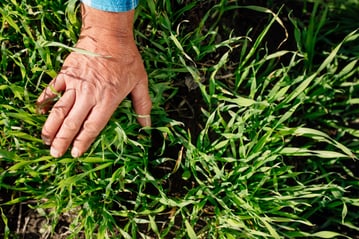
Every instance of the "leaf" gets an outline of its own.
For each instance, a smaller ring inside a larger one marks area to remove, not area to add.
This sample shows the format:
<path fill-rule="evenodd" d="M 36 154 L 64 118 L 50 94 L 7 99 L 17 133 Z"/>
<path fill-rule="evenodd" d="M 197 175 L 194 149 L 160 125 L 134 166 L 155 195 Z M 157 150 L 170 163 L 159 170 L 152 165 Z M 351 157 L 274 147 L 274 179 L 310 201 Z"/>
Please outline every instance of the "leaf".
<path fill-rule="evenodd" d="M 269 225 L 271 224 L 266 221 L 271 219 L 270 218 L 266 216 L 265 217 L 260 219 L 261 221 L 265 226 L 269 232 L 270 234 L 273 238 L 280 238 L 279 234 L 276 231 L 271 225 Z"/>
<path fill-rule="evenodd" d="M 258 101 L 251 99 L 240 96 L 236 96 L 236 98 L 235 99 L 221 96 L 218 96 L 218 99 L 227 102 L 233 103 L 239 106 L 246 107 L 248 107 L 256 104 L 258 105 L 267 106 L 269 105 L 268 102 L 264 101 Z"/>
<path fill-rule="evenodd" d="M 328 231 L 320 231 L 322 232 L 318 232 L 311 235 L 312 237 L 327 238 L 333 238 L 343 236 L 342 234 L 334 232 Z"/>
<path fill-rule="evenodd" d="M 317 77 L 317 73 L 315 73 L 313 74 L 307 78 L 285 99 L 285 103 L 289 103 L 290 102 L 296 98 L 305 91 L 313 80 Z"/>
<path fill-rule="evenodd" d="M 286 147 L 281 150 L 280 149 L 280 153 L 284 155 L 299 156 L 311 156 L 323 158 L 348 158 L 348 156 L 344 154 L 333 151 L 321 150 L 313 150 L 301 148 L 291 147 Z"/>
<path fill-rule="evenodd" d="M 74 52 L 90 56 L 98 57 L 102 57 L 109 58 L 112 56 L 106 56 L 102 55 L 86 50 L 74 47 L 71 47 L 59 42 L 56 42 L 44 41 L 40 43 L 41 48 L 42 47 L 57 47 L 66 49 L 71 51 Z"/>
<path fill-rule="evenodd" d="M 193 228 L 188 221 L 189 220 L 185 220 L 185 224 L 187 232 L 188 235 L 190 239 L 197 239 L 197 236 Z"/>
<path fill-rule="evenodd" d="M 4 226 L 3 231 L 4 229 L 4 239 L 8 239 L 10 234 L 10 230 L 8 226 L 8 220 L 1 207 L 0 208 L 1 216 Z"/>
<path fill-rule="evenodd" d="M 351 105 L 355 104 L 359 104 L 359 98 L 351 98 L 353 99 L 349 99 L 347 102 L 347 104 Z"/>
<path fill-rule="evenodd" d="M 318 74 L 322 71 L 327 67 L 328 67 L 335 57 L 337 57 L 337 55 L 340 49 L 345 42 L 350 41 L 357 38 L 359 35 L 359 34 L 355 34 L 359 31 L 357 30 L 354 31 L 347 35 L 343 41 L 337 45 L 337 46 L 329 55 L 323 62 L 318 69 L 316 73 L 317 74 Z"/>
<path fill-rule="evenodd" d="M 12 152 L 11 152 L 4 150 L 0 149 L 0 160 L 2 159 L 14 161 L 20 161 L 21 159 L 18 155 Z"/>
<path fill-rule="evenodd" d="M 318 130 L 304 127 L 300 127 L 295 130 L 294 135 L 308 137 L 319 141 L 326 142 L 334 146 L 339 149 L 344 153 L 347 155 L 345 157 L 353 158 L 357 158 L 356 157 L 351 150 L 344 145 L 333 139 L 330 136 L 323 132 Z"/>
<path fill-rule="evenodd" d="M 345 222 L 345 217 L 347 216 L 348 210 L 347 206 L 345 202 L 343 202 L 342 217 L 342 224 L 346 223 Z"/>

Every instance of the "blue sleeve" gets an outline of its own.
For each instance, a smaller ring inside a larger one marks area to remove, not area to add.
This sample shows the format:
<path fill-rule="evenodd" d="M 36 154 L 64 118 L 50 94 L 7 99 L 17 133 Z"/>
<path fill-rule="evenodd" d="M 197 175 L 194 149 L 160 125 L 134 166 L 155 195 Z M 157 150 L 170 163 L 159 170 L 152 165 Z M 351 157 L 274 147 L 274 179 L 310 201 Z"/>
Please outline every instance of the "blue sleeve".
<path fill-rule="evenodd" d="M 83 3 L 93 8 L 100 10 L 112 12 L 125 12 L 134 9 L 138 4 L 138 0 L 81 0 Z"/>

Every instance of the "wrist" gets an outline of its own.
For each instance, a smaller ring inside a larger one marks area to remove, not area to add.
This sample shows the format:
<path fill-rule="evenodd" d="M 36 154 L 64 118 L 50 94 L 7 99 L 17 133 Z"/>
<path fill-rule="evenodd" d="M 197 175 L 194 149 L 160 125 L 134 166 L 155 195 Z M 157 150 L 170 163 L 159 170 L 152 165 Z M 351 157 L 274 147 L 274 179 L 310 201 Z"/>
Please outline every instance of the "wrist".
<path fill-rule="evenodd" d="M 82 26 L 81 30 L 81 34 L 84 33 L 89 36 L 97 38 L 116 38 L 132 42 L 134 37 L 133 32 L 134 10 L 132 10 L 125 12 L 109 12 L 96 9 L 81 3 Z"/>

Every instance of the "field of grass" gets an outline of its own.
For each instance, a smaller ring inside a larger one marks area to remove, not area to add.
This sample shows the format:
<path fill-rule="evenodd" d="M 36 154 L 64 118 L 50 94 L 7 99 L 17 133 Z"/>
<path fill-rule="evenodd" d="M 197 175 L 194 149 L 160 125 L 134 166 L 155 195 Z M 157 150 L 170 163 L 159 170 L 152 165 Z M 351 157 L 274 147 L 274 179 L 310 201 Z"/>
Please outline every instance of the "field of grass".
<path fill-rule="evenodd" d="M 78 1 L 10 0 L 0 2 L 1 23 L 0 28 L 1 55 L 0 63 L 0 238 L 263 238 L 359 238 L 359 16 L 358 0 L 320 1 L 299 0 L 293 1 L 198 0 L 143 0 L 136 11 L 135 36 L 148 73 L 153 104 L 151 128 L 139 128 L 129 98 L 121 104 L 106 127 L 87 153 L 79 159 L 73 159 L 69 153 L 58 159 L 52 158 L 40 135 L 46 116 L 37 114 L 35 104 L 37 97 L 49 81 L 55 77 L 71 47 L 75 44 L 80 27 Z"/>

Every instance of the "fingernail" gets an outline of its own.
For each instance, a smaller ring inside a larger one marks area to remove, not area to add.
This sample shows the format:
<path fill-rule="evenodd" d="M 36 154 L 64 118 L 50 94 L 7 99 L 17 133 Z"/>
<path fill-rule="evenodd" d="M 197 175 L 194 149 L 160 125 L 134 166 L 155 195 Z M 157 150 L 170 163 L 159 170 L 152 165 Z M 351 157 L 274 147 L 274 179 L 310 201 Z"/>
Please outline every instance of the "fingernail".
<path fill-rule="evenodd" d="M 78 149 L 75 147 L 73 148 L 72 149 L 71 154 L 73 158 L 77 158 L 80 157 L 80 153 Z"/>
<path fill-rule="evenodd" d="M 46 110 L 43 108 L 39 106 L 37 107 L 36 108 L 36 113 L 42 115 L 46 114 Z"/>
<path fill-rule="evenodd" d="M 145 126 L 151 126 L 151 118 L 149 117 L 147 118 L 145 118 Z"/>
<path fill-rule="evenodd" d="M 151 116 L 149 115 L 138 115 L 138 119 L 142 126 L 151 126 Z"/>
<path fill-rule="evenodd" d="M 58 158 L 61 156 L 59 152 L 53 147 L 51 147 L 50 152 L 50 153 L 53 157 Z"/>
<path fill-rule="evenodd" d="M 51 143 L 50 139 L 44 136 L 41 136 L 42 139 L 45 145 L 49 145 L 47 146 L 51 145 Z"/>

